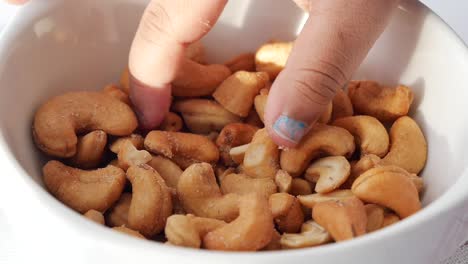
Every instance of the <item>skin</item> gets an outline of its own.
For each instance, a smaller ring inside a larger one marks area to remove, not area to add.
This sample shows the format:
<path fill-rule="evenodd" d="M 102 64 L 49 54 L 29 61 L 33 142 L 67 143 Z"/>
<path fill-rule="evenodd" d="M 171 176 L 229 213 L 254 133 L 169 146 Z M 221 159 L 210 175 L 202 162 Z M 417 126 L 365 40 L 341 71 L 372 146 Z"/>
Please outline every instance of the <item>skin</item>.
<path fill-rule="evenodd" d="M 338 90 L 345 86 L 387 24 L 400 0 L 293 0 L 302 8 L 311 14 L 296 42 L 285 68 L 273 83 L 265 112 L 265 125 L 269 134 L 278 146 L 294 147 L 326 108 Z M 189 44 L 202 38 L 216 22 L 228 0 L 200 0 L 196 1 L 176 0 L 152 0 L 144 13 L 130 51 L 129 68 L 132 76 L 130 85 L 131 89 L 130 96 L 139 116 L 140 122 L 144 128 L 151 129 L 160 124 L 169 110 L 171 93 L 171 83 L 184 60 L 184 51 Z M 274 125 L 280 116 L 287 117 L 287 126 L 282 130 Z M 21 3 L 25 0 L 8 0 L 10 2 Z"/>

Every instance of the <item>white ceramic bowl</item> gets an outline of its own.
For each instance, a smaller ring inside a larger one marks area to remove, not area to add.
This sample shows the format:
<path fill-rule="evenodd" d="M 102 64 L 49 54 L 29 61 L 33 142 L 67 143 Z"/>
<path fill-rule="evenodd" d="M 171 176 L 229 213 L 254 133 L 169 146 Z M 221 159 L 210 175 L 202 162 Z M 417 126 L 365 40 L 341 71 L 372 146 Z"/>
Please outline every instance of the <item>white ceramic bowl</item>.
<path fill-rule="evenodd" d="M 0 126 L 1 130 L 0 149 L 2 164 L 2 208 L 16 233 L 23 235 L 22 246 L 29 245 L 25 253 L 79 264 L 93 260 L 105 263 L 165 263 L 169 261 L 210 263 L 434 263 L 452 252 L 462 240 L 468 238 L 468 204 L 467 144 L 468 115 L 464 114 L 467 105 L 468 61 L 467 49 L 452 31 L 439 18 L 418 2 L 412 1 L 404 3 L 357 73 L 355 77 L 373 79 L 392 85 L 403 83 L 412 87 L 416 96 L 412 114 L 421 125 L 429 144 L 429 159 L 423 175 L 427 188 L 423 201 L 424 210 L 389 228 L 346 242 L 299 250 L 251 253 L 226 253 L 178 248 L 127 237 L 87 221 L 55 199 L 44 190 L 41 180 L 41 159 L 33 144 L 31 136 L 31 123 L 34 111 L 39 104 L 51 96 L 68 90 L 87 89 L 99 89 L 109 82 L 117 81 L 118 75 L 126 63 L 129 46 L 138 21 L 146 1 L 122 0 L 36 1 L 21 9 L 2 35 L 0 42 Z M 289 0 L 236 0 L 230 2 L 215 28 L 205 39 L 212 61 L 221 61 L 242 51 L 252 51 L 262 43 L 270 39 L 294 39 L 306 18 Z"/>

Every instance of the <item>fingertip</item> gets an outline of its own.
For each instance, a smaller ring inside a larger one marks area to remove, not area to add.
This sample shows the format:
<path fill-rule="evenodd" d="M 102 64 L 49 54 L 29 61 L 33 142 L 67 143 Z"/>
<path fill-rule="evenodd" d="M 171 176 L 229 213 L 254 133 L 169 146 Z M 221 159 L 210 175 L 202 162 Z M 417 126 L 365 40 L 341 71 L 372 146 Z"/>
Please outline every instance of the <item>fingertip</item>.
<path fill-rule="evenodd" d="M 7 1 L 9 4 L 20 5 L 24 4 L 29 1 L 27 0 L 8 0 Z"/>

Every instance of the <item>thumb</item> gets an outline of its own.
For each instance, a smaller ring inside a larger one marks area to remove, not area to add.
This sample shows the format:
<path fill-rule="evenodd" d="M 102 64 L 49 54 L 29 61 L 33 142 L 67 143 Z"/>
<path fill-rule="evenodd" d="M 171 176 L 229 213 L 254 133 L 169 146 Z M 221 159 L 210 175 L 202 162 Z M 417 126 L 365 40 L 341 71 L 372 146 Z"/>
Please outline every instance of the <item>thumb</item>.
<path fill-rule="evenodd" d="M 180 66 L 184 61 L 184 51 L 189 44 L 198 40 L 210 30 L 223 10 L 227 0 L 201 0 L 197 1 L 175 0 L 152 0 L 145 11 L 131 47 L 129 60 L 130 80 L 130 97 L 135 107 L 142 129 L 152 129 L 160 124 L 169 110 L 171 98 L 171 83 L 174 79 Z"/>
<path fill-rule="evenodd" d="M 311 0 L 309 5 L 313 8 L 301 33 L 297 39 L 284 69 L 278 76 L 272 86 L 268 99 L 265 112 L 265 124 L 271 137 L 279 146 L 293 147 L 297 144 L 308 130 L 317 120 L 328 104 L 333 98 L 338 89 L 342 89 L 362 61 L 373 44 L 385 27 L 391 15 L 397 4 L 398 0 L 351 0 L 347 1 L 337 0 Z"/>

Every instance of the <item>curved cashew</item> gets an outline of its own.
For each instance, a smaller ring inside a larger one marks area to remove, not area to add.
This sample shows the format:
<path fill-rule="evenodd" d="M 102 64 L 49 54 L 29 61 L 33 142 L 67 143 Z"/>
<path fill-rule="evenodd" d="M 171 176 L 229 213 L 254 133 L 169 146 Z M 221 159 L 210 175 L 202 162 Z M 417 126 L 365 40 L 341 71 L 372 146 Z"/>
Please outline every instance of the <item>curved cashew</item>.
<path fill-rule="evenodd" d="M 367 217 L 363 203 L 355 197 L 345 199 L 336 201 L 328 201 L 319 203 L 314 206 L 312 215 L 314 220 L 328 231 L 335 241 L 341 241 L 353 238 L 362 235 L 366 233 Z"/>
<path fill-rule="evenodd" d="M 255 71 L 255 54 L 251 53 L 244 53 L 235 57 L 224 63 L 233 73 L 240 71 L 244 71 L 253 72 Z"/>
<path fill-rule="evenodd" d="M 253 192 L 263 197 L 267 198 L 271 195 L 277 192 L 277 187 L 274 181 L 270 178 L 253 178 L 248 176 L 244 174 L 238 174 L 232 173 L 223 177 L 220 183 L 220 187 L 223 194 L 234 193 L 242 195 Z"/>
<path fill-rule="evenodd" d="M 342 91 L 344 90 L 339 89 L 336 94 L 332 102 L 333 107 L 332 112 L 332 120 L 336 120 L 340 118 L 351 116 L 355 115 L 354 114 L 353 106 L 349 97 L 346 92 Z"/>
<path fill-rule="evenodd" d="M 348 94 L 352 102 L 355 111 L 358 113 L 372 116 L 382 121 L 392 121 L 402 116 L 407 115 L 413 100 L 413 93 L 408 87 L 401 85 L 394 88 L 388 87 L 384 87 L 373 81 L 350 81 L 348 88 Z"/>
<path fill-rule="evenodd" d="M 389 145 L 389 137 L 386 129 L 381 122 L 377 119 L 373 117 L 369 116 L 353 116 L 349 117 L 345 117 L 334 121 L 332 125 L 344 128 L 347 130 L 355 137 L 356 145 L 359 145 L 361 150 L 361 155 L 372 154 L 382 157 L 386 155 L 388 151 Z"/>
<path fill-rule="evenodd" d="M 125 185 L 126 180 L 124 171 L 119 168 L 112 166 L 108 166 L 104 168 L 91 171 L 86 171 L 70 167 L 58 161 L 52 160 L 45 164 L 43 168 L 43 180 L 48 190 L 59 200 L 73 209 L 81 213 L 84 213 L 92 209 L 103 212 L 116 202 L 121 194 Z"/>
<path fill-rule="evenodd" d="M 330 122 L 332 115 L 333 108 L 333 104 L 330 102 L 327 106 L 326 110 L 325 110 L 317 121 L 319 123 L 326 124 Z"/>
<path fill-rule="evenodd" d="M 112 84 L 105 86 L 102 92 L 110 96 L 115 98 L 124 103 L 130 106 L 131 106 L 131 102 L 128 94 L 117 86 L 113 84 Z"/>
<path fill-rule="evenodd" d="M 299 231 L 304 221 L 304 215 L 299 202 L 296 197 L 286 193 L 274 193 L 269 198 L 269 203 L 272 214 L 277 227 L 281 232 L 294 233 Z"/>
<path fill-rule="evenodd" d="M 359 176 L 354 182 L 352 186 L 352 192 L 359 198 L 364 201 L 371 203 L 375 203 L 389 208 L 393 210 L 402 218 L 404 218 L 420 210 L 421 206 L 417 189 L 408 175 L 391 166 L 389 167 L 377 167 L 369 170 Z"/>
<path fill-rule="evenodd" d="M 144 150 L 137 150 L 133 144 L 128 140 L 122 144 L 122 145 L 119 150 L 118 155 L 118 163 L 119 167 L 125 170 L 132 166 L 137 166 L 143 164 L 145 164 L 151 160 L 152 158 L 151 154 L 148 151 Z"/>
<path fill-rule="evenodd" d="M 256 72 L 238 71 L 223 81 L 213 94 L 213 98 L 226 109 L 232 113 L 242 117 L 246 117 L 252 108 L 255 96 L 259 93 L 260 89 L 264 87 L 269 80 L 268 74 L 264 72 Z"/>
<path fill-rule="evenodd" d="M 106 221 L 108 225 L 112 227 L 121 226 L 128 226 L 128 213 L 130 206 L 132 197 L 132 193 L 123 193 L 119 199 L 114 205 L 114 206 L 110 208 L 106 215 Z"/>
<path fill-rule="evenodd" d="M 300 195 L 308 195 L 312 193 L 312 188 L 309 182 L 301 178 L 293 178 L 291 184 L 291 188 L 289 192 L 291 194 L 295 196 Z"/>
<path fill-rule="evenodd" d="M 194 97 L 211 95 L 216 88 L 232 73 L 229 68 L 223 65 L 216 64 L 210 65 L 203 65 L 187 59 L 183 61 L 175 79 L 173 82 L 172 93 L 175 96 L 190 97 Z"/>
<path fill-rule="evenodd" d="M 332 156 L 330 157 L 322 158 L 312 163 L 306 171 L 305 176 L 306 179 L 312 182 L 316 182 L 315 191 L 318 193 L 327 193 L 332 191 L 336 189 L 342 185 L 346 181 L 350 174 L 350 165 L 346 158 L 342 156 Z"/>
<path fill-rule="evenodd" d="M 292 178 L 286 171 L 282 170 L 278 170 L 275 176 L 275 182 L 278 188 L 279 193 L 280 192 L 289 193 L 291 189 L 293 180 Z"/>
<path fill-rule="evenodd" d="M 311 247 L 316 246 L 327 243 L 332 241 L 332 238 L 328 232 L 321 226 L 314 221 L 310 220 L 303 223 L 301 229 L 301 233 L 297 234 L 291 234 L 287 233 L 283 234 L 281 238 L 280 243 L 283 249 L 289 249 Z"/>
<path fill-rule="evenodd" d="M 269 90 L 267 89 L 261 89 L 259 93 L 254 99 L 254 105 L 256 112 L 262 123 L 264 123 L 264 116 L 266 105 L 267 100 L 269 92 Z"/>
<path fill-rule="evenodd" d="M 255 55 L 255 62 L 257 71 L 262 71 L 267 72 L 272 80 L 282 71 L 286 64 L 288 58 L 293 46 L 293 42 L 273 42 L 271 43 L 267 43 L 261 46 L 257 51 Z"/>
<path fill-rule="evenodd" d="M 427 145 L 425 137 L 417 123 L 412 119 L 410 117 L 404 116 L 395 121 L 390 130 L 390 137 L 391 145 L 390 150 L 386 156 L 382 160 L 382 164 L 389 165 L 396 165 L 408 171 L 408 172 L 418 174 L 423 168 L 426 162 L 427 156 Z"/>
<path fill-rule="evenodd" d="M 165 234 L 169 242 L 174 245 L 182 246 L 187 247 L 200 248 L 202 243 L 203 238 L 207 233 L 224 226 L 228 223 L 223 221 L 209 218 L 196 217 L 196 216 L 189 214 L 187 215 L 172 215 L 167 219 L 167 223 L 165 229 Z"/>
<path fill-rule="evenodd" d="M 127 66 L 122 72 L 120 78 L 120 86 L 125 93 L 128 94 L 130 93 L 130 88 L 129 81 L 130 83 L 129 73 L 129 69 Z"/>
<path fill-rule="evenodd" d="M 88 169 L 97 167 L 101 161 L 103 157 L 107 142 L 107 135 L 104 131 L 100 130 L 96 130 L 89 133 L 82 137 L 78 137 L 78 142 L 76 148 L 76 153 L 70 160 L 71 163 L 80 168 L 84 169 Z"/>
<path fill-rule="evenodd" d="M 206 163 L 197 163 L 188 167 L 181 175 L 177 187 L 177 192 L 180 200 L 186 212 L 202 217 L 213 218 L 229 222 L 237 217 L 239 212 L 238 201 L 240 196 L 236 194 L 229 194 L 223 195 L 216 181 L 213 170 L 210 164 Z"/>
<path fill-rule="evenodd" d="M 149 165 L 143 164 L 142 165 L 130 167 L 127 171 L 127 176 L 132 185 L 132 198 L 128 213 L 128 223 L 130 228 L 138 231 L 145 236 L 151 237 L 163 230 L 166 223 L 166 219 L 172 214 L 172 198 L 169 189 L 159 174 L 152 168 Z"/>
<path fill-rule="evenodd" d="M 118 227 L 113 227 L 112 229 L 125 234 L 138 238 L 147 239 L 137 231 L 131 229 L 124 226 L 120 226 Z"/>
<path fill-rule="evenodd" d="M 390 214 L 385 214 L 382 224 L 381 228 L 383 228 L 398 222 L 400 221 L 400 218 L 396 215 L 392 213 L 388 213 Z"/>
<path fill-rule="evenodd" d="M 153 153 L 162 155 L 172 160 L 183 169 L 186 168 L 192 164 L 200 162 L 215 163 L 219 160 L 219 152 L 215 144 L 210 140 L 203 136 L 194 134 L 177 132 L 155 131 L 151 131 L 146 137 L 144 142 L 146 149 Z"/>
<path fill-rule="evenodd" d="M 280 160 L 282 169 L 288 172 L 292 177 L 297 176 L 303 173 L 310 161 L 317 157 L 322 153 L 335 156 L 349 156 L 353 153 L 355 148 L 354 141 L 354 137 L 345 129 L 338 127 L 319 124 L 315 124 L 307 134 L 303 138 L 296 148 L 286 149 L 282 151 Z"/>
<path fill-rule="evenodd" d="M 243 164 L 245 173 L 250 176 L 260 178 L 264 177 L 268 177 L 273 179 L 275 175 L 279 168 L 279 151 L 278 147 L 269 136 L 266 129 L 259 129 L 255 134 L 245 153 Z"/>
<path fill-rule="evenodd" d="M 378 205 L 374 204 L 366 204 L 365 207 L 367 218 L 367 225 L 366 229 L 367 233 L 369 233 L 377 230 L 381 228 L 384 220 L 384 208 Z"/>
<path fill-rule="evenodd" d="M 105 223 L 104 217 L 102 213 L 93 209 L 92 209 L 88 211 L 84 214 L 84 216 L 92 221 L 102 225 L 106 224 Z"/>
<path fill-rule="evenodd" d="M 231 166 L 235 164 L 232 160 L 230 154 L 231 148 L 247 144 L 251 142 L 254 135 L 258 128 L 247 124 L 241 123 L 232 123 L 225 126 L 221 131 L 216 141 L 216 145 L 218 146 L 220 152 L 220 156 L 223 162 L 227 166 Z"/>
<path fill-rule="evenodd" d="M 33 133 L 36 144 L 42 151 L 52 156 L 65 158 L 75 156 L 78 139 L 76 133 L 85 130 L 102 130 L 108 134 L 118 136 L 123 136 L 131 134 L 137 128 L 137 120 L 135 115 L 130 107 L 124 103 L 112 97 L 100 92 L 71 92 L 58 96 L 54 97 L 41 106 L 37 111 L 34 118 Z"/>
<path fill-rule="evenodd" d="M 317 194 L 301 195 L 297 196 L 297 197 L 303 206 L 313 209 L 315 205 L 322 202 L 331 201 L 338 201 L 353 197 L 354 197 L 354 195 L 351 190 L 338 190 L 325 194 Z"/>
<path fill-rule="evenodd" d="M 168 187 L 173 188 L 177 188 L 177 186 L 180 176 L 183 172 L 181 168 L 179 166 L 169 159 L 159 156 L 153 156 L 152 158 L 147 164 L 156 170 L 164 180 Z"/>
<path fill-rule="evenodd" d="M 203 243 L 207 249 L 223 250 L 230 251 L 253 251 L 261 249 L 270 242 L 273 234 L 272 231 L 274 227 L 272 215 L 269 209 L 267 200 L 253 193 L 241 197 L 238 208 L 239 208 L 239 215 L 235 220 L 224 226 L 207 233 L 203 240 Z"/>
<path fill-rule="evenodd" d="M 230 123 L 241 122 L 240 118 L 226 109 L 215 101 L 206 99 L 187 99 L 174 102 L 173 107 L 174 111 L 181 113 L 186 125 L 192 133 L 205 134 L 214 131 L 220 131 L 226 125 Z"/>
<path fill-rule="evenodd" d="M 177 132 L 181 130 L 183 126 L 183 122 L 181 117 L 178 115 L 172 112 L 169 112 L 161 124 L 159 128 L 161 130 L 166 131 Z"/>

